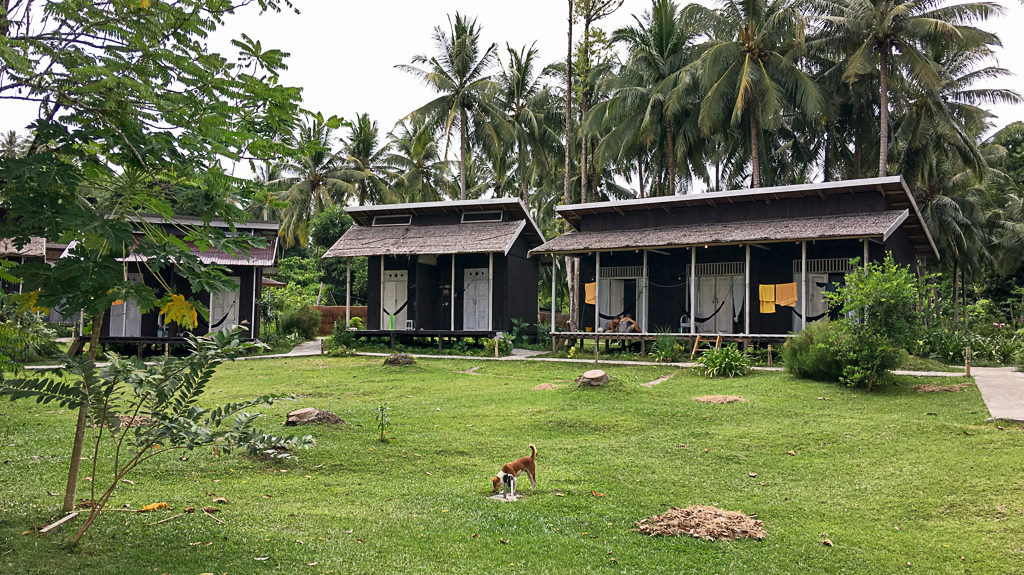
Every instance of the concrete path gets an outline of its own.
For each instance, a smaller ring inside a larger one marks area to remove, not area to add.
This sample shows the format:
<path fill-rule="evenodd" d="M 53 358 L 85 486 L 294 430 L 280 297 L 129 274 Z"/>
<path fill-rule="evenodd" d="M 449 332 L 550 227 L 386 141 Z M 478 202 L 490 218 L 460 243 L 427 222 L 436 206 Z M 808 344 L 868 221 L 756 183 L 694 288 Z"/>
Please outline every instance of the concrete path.
<path fill-rule="evenodd" d="M 321 355 L 322 353 L 322 339 L 316 339 L 298 344 L 289 352 L 284 354 L 278 354 L 255 356 L 238 357 L 239 361 L 249 360 L 286 358 Z"/>
<path fill-rule="evenodd" d="M 1019 372 L 1015 367 L 989 368 L 974 367 L 971 372 L 980 391 L 991 415 L 991 420 L 1010 420 L 1024 423 L 1024 373 Z"/>

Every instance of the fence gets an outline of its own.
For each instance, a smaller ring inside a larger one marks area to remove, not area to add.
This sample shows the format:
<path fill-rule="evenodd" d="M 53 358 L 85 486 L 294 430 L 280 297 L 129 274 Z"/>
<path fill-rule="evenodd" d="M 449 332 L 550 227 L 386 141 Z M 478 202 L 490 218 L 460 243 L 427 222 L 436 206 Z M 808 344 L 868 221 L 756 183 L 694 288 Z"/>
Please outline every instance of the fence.
<path fill-rule="evenodd" d="M 568 329 L 569 325 L 569 314 L 557 313 L 555 316 L 557 328 Z M 550 312 L 539 312 L 538 323 L 550 325 L 551 323 L 550 317 L 551 317 Z"/>
<path fill-rule="evenodd" d="M 345 322 L 346 312 L 346 306 L 310 306 L 314 309 L 319 310 L 321 314 L 320 335 L 329 335 L 333 332 L 334 325 L 338 320 Z M 351 318 L 361 318 L 364 326 L 367 324 L 367 306 L 351 306 Z"/>

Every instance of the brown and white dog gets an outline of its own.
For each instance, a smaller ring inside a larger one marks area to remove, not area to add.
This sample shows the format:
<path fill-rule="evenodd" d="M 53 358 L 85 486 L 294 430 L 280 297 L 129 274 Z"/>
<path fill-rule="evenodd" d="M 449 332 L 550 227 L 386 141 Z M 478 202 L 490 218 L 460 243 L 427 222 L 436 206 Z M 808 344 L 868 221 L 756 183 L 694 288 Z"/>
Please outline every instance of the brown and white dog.
<path fill-rule="evenodd" d="M 535 459 L 537 451 L 534 445 L 530 443 L 531 455 L 527 457 L 523 457 L 504 465 L 498 475 L 492 478 L 493 493 L 499 493 L 499 487 L 501 492 L 506 498 L 510 495 L 514 497 L 516 480 L 519 475 L 523 473 L 527 474 L 531 482 L 531 489 L 536 489 L 536 478 Z M 508 488 L 508 494 L 504 494 Z"/>

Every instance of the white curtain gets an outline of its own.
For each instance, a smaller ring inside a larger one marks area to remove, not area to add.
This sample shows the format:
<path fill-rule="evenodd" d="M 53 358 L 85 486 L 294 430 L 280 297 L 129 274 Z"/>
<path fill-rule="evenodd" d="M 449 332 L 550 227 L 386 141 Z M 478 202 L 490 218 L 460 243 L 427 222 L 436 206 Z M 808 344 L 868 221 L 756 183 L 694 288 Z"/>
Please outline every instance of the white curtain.
<path fill-rule="evenodd" d="M 746 297 L 745 276 L 739 275 L 734 275 L 732 278 L 732 294 L 734 315 L 733 322 L 739 322 L 743 312 L 743 308 Z"/>

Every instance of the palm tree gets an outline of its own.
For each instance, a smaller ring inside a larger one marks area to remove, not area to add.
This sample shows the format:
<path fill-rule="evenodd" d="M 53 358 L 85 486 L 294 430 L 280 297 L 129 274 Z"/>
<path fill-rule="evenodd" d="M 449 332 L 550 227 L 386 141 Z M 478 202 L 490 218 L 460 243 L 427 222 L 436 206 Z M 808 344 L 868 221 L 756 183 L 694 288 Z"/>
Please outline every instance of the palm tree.
<path fill-rule="evenodd" d="M 413 57 L 413 65 L 400 65 L 396 67 L 420 78 L 424 84 L 441 95 L 410 114 L 407 118 L 422 116 L 439 125 L 443 125 L 446 139 L 450 143 L 453 129 L 457 126 L 460 132 L 460 197 L 465 200 L 467 195 L 466 173 L 468 162 L 467 156 L 471 131 L 484 145 L 496 148 L 501 140 L 490 120 L 500 114 L 490 105 L 496 85 L 486 74 L 497 61 L 497 44 L 492 44 L 482 51 L 480 45 L 481 28 L 477 26 L 476 19 L 471 19 L 456 13 L 454 22 L 449 19 L 450 30 L 446 32 L 440 27 L 436 27 L 433 36 L 438 55 L 433 57 L 418 55 Z"/>
<path fill-rule="evenodd" d="M 23 156 L 26 152 L 30 143 L 30 138 L 19 136 L 16 131 L 10 130 L 0 138 L 0 157 L 5 158 L 15 158 Z"/>
<path fill-rule="evenodd" d="M 699 65 L 706 92 L 700 112 L 699 125 L 707 135 L 745 122 L 748 126 L 751 157 L 751 187 L 760 187 L 762 180 L 763 131 L 777 129 L 786 112 L 803 114 L 812 119 L 820 118 L 824 108 L 824 99 L 818 87 L 810 76 L 797 66 L 804 53 L 806 22 L 797 4 L 790 0 L 723 0 L 720 8 L 715 11 L 693 3 L 685 9 L 683 17 L 705 23 L 710 30 L 711 39 L 705 46 Z"/>
<path fill-rule="evenodd" d="M 694 150 L 703 139 L 695 128 L 696 115 L 689 113 L 697 108 L 692 89 L 693 84 L 687 81 L 696 57 L 694 42 L 700 33 L 683 18 L 672 0 L 655 0 L 650 9 L 636 27 L 621 28 L 613 33 L 613 41 L 626 44 L 628 58 L 619 76 L 608 82 L 612 94 L 609 99 L 594 106 L 584 125 L 584 133 L 606 132 L 595 154 L 606 161 L 621 161 L 631 156 L 641 163 L 653 152 L 660 167 L 662 157 L 667 160 L 667 195 L 676 194 L 677 161 L 680 156 L 677 144 L 682 143 L 682 151 Z M 680 134 L 685 134 L 684 142 L 676 142 Z M 643 171 L 638 162 L 638 173 Z"/>
<path fill-rule="evenodd" d="M 331 150 L 335 142 L 333 123 L 318 113 L 306 117 L 287 140 L 295 149 L 295 155 L 281 164 L 280 169 L 284 176 L 268 183 L 281 190 L 280 197 L 289 204 L 283 213 L 280 234 L 284 239 L 286 247 L 291 247 L 297 240 L 303 247 L 308 243 L 307 222 L 327 207 L 336 203 L 342 204 L 358 192 L 352 183 L 364 179 L 364 175 L 346 165 L 345 157 Z"/>
<path fill-rule="evenodd" d="M 351 128 L 349 142 L 343 149 L 350 169 L 361 176 L 355 183 L 358 198 L 358 205 L 362 206 L 368 203 L 397 203 L 401 199 L 390 189 L 385 180 L 388 176 L 386 162 L 390 149 L 390 142 L 380 146 L 379 128 L 376 122 L 370 120 L 368 113 L 357 114 L 356 120 Z"/>
<path fill-rule="evenodd" d="M 435 131 L 420 117 L 409 120 L 403 120 L 396 126 L 397 130 L 388 135 L 390 140 L 389 155 L 383 160 L 392 172 L 395 192 L 407 202 L 420 202 L 441 201 L 447 189 L 453 186 L 447 178 L 449 167 L 447 161 L 442 158 L 435 135 Z"/>
<path fill-rule="evenodd" d="M 994 35 L 966 24 L 1002 14 L 1003 10 L 997 3 L 975 2 L 945 6 L 942 0 L 917 0 L 913 2 L 898 0 L 824 0 L 815 6 L 823 26 L 822 42 L 849 50 L 850 54 L 846 61 L 843 79 L 851 84 L 864 75 L 877 73 L 879 80 L 879 177 L 888 175 L 890 92 L 890 78 L 896 70 L 928 89 L 934 89 L 942 82 L 939 73 L 922 46 L 926 43 L 961 42 L 974 46 L 999 43 Z"/>
<path fill-rule="evenodd" d="M 503 67 L 498 78 L 500 89 L 500 104 L 507 114 L 509 126 L 514 135 L 515 149 L 508 152 L 516 157 L 516 177 L 521 189 L 521 196 L 524 203 L 529 203 L 528 187 L 531 169 L 546 171 L 549 165 L 549 152 L 558 146 L 559 135 L 555 131 L 552 120 L 553 111 L 556 105 L 555 99 L 544 83 L 551 73 L 550 69 L 542 70 L 539 74 L 535 73 L 536 49 L 533 45 L 517 51 L 506 44 L 509 60 L 508 68 Z"/>

